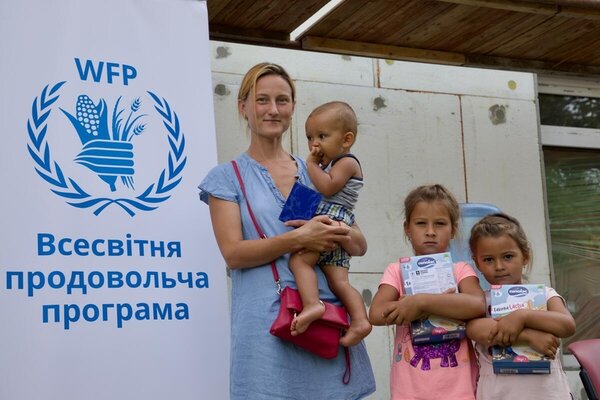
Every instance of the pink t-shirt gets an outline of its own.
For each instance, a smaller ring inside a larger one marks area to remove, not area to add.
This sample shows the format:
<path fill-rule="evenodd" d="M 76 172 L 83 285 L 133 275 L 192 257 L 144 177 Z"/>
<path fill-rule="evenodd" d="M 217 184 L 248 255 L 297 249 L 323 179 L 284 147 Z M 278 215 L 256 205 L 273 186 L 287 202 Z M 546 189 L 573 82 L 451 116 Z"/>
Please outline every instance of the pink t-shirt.
<path fill-rule="evenodd" d="M 475 386 L 473 378 L 476 374 L 477 365 L 468 339 L 453 340 L 436 344 L 413 346 L 409 329 L 409 325 L 396 325 L 396 332 L 390 378 L 391 400 L 428 400 L 437 398 L 447 400 L 475 400 Z M 387 284 L 394 287 L 403 296 L 402 280 L 399 261 L 388 265 L 381 280 L 380 284 Z M 454 275 L 457 283 L 465 278 L 476 275 L 472 267 L 464 262 L 454 263 Z"/>

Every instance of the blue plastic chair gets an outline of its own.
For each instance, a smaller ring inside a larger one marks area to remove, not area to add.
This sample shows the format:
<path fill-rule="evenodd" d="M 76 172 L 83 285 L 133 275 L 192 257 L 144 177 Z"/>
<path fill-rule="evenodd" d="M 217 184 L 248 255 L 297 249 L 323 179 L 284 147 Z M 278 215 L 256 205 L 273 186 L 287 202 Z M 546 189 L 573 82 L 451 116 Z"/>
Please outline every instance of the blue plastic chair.
<path fill-rule="evenodd" d="M 452 256 L 453 262 L 461 261 L 466 262 L 473 266 L 477 273 L 480 281 L 480 285 L 483 290 L 489 290 L 490 286 L 483 276 L 474 265 L 468 243 L 471 229 L 475 223 L 487 215 L 502 212 L 499 208 L 493 205 L 484 203 L 459 203 L 461 216 L 460 218 L 458 235 L 450 242 L 449 250 Z"/>

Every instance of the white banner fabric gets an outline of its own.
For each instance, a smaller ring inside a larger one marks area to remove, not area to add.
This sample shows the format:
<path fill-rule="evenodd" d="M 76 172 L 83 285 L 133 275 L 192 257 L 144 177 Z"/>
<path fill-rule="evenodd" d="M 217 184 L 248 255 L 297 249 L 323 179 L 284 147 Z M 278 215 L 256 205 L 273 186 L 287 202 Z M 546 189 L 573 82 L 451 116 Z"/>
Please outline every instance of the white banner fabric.
<path fill-rule="evenodd" d="M 228 398 L 229 326 L 225 269 L 213 236 L 207 207 L 199 202 L 197 184 L 217 161 L 213 111 L 206 2 L 194 0 L 8 0 L 0 2 L 0 81 L 0 115 L 2 123 L 0 216 L 2 221 L 0 259 L 0 400 L 62 399 L 224 399 Z"/>

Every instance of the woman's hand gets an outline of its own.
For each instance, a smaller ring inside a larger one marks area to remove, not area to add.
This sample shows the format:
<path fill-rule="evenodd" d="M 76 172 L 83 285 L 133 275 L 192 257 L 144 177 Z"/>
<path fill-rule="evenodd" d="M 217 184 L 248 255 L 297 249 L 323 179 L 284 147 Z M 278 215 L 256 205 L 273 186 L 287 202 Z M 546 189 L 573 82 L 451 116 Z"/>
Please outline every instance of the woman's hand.
<path fill-rule="evenodd" d="M 359 227 L 355 222 L 354 225 L 350 226 L 349 239 L 344 242 L 339 243 L 349 255 L 353 256 L 362 256 L 366 253 L 367 249 L 367 242 L 365 237 Z M 342 223 L 342 225 L 348 226 L 346 225 Z"/>
<path fill-rule="evenodd" d="M 333 250 L 339 245 L 351 256 L 361 256 L 365 254 L 367 250 L 367 244 L 366 239 L 357 224 L 349 226 L 342 222 L 333 220 L 326 216 L 318 216 L 308 221 L 300 220 L 287 221 L 285 225 L 295 227 L 302 227 L 296 230 L 301 233 L 300 240 L 308 242 L 305 247 L 298 248 L 293 251 L 301 251 L 305 249 L 320 252 Z M 308 238 L 305 238 L 305 234 L 308 234 Z M 323 240 L 318 238 L 323 236 Z"/>
<path fill-rule="evenodd" d="M 343 246 L 351 240 L 350 233 L 351 228 L 344 224 L 332 220 L 327 216 L 321 215 L 315 217 L 308 221 L 300 220 L 292 220 L 285 223 L 287 226 L 296 227 L 296 232 L 298 236 L 299 247 L 293 251 L 304 249 L 319 252 L 334 250 L 339 245 Z"/>
<path fill-rule="evenodd" d="M 214 232 L 221 252 L 229 268 L 248 268 L 268 263 L 284 254 L 305 249 L 318 252 L 335 249 L 338 245 L 350 240 L 350 233 L 351 229 L 344 225 L 336 223 L 332 224 L 332 220 L 326 216 L 318 216 L 308 221 L 288 221 L 287 226 L 298 226 L 298 229 L 290 230 L 281 234 L 263 239 L 244 239 L 242 233 L 240 211 L 239 206 L 232 202 L 219 199 L 211 196 L 209 200 L 209 205 Z"/>

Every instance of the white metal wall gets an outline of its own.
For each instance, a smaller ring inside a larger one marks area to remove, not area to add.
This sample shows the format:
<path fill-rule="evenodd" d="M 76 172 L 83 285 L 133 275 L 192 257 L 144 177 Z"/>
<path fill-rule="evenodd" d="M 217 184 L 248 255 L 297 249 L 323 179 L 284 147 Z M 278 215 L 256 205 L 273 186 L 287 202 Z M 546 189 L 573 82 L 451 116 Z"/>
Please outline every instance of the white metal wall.
<path fill-rule="evenodd" d="M 429 183 L 442 183 L 454 192 L 459 202 L 481 202 L 494 204 L 522 222 L 534 249 L 534 265 L 531 281 L 550 284 L 547 229 L 536 95 L 536 78 L 534 74 L 402 62 L 242 45 L 212 41 L 212 62 L 215 113 L 219 161 L 225 162 L 246 149 L 248 140 L 244 125 L 237 116 L 236 97 L 241 78 L 248 68 L 259 62 L 268 61 L 283 65 L 296 81 L 298 92 L 296 110 L 286 144 L 292 152 L 304 156 L 308 153 L 303 131 L 305 118 L 314 107 L 324 102 L 336 99 L 348 102 L 357 112 L 359 123 L 358 140 L 352 151 L 361 159 L 365 177 L 365 185 L 356 210 L 357 220 L 368 240 L 369 250 L 365 256 L 354 258 L 351 265 L 351 281 L 362 294 L 368 307 L 386 265 L 401 256 L 412 254 L 403 236 L 402 202 L 409 190 L 418 185 Z M 393 337 L 392 328 L 376 327 L 366 340 L 377 381 L 377 391 L 370 399 L 389 399 L 389 375 Z"/>

